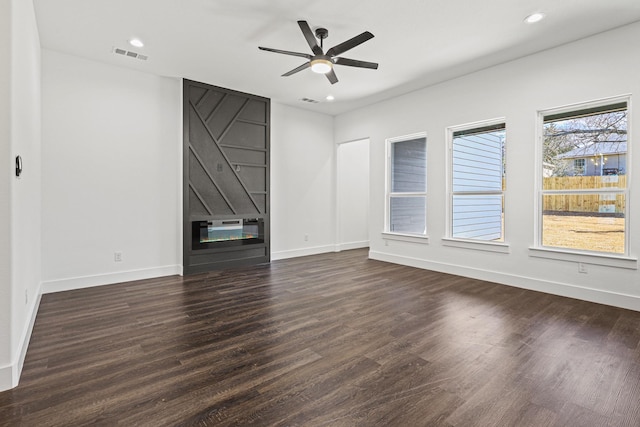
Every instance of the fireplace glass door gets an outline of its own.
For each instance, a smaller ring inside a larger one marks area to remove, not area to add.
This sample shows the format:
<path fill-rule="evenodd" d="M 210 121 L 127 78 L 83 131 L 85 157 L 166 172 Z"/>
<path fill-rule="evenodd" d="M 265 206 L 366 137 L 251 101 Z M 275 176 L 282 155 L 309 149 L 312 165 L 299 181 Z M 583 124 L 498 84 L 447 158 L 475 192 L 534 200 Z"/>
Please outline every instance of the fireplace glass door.
<path fill-rule="evenodd" d="M 194 250 L 230 246 L 264 243 L 264 223 L 262 218 L 239 218 L 237 219 L 232 219 L 201 221 L 196 221 L 192 222 L 192 232 L 193 242 L 192 246 Z"/>

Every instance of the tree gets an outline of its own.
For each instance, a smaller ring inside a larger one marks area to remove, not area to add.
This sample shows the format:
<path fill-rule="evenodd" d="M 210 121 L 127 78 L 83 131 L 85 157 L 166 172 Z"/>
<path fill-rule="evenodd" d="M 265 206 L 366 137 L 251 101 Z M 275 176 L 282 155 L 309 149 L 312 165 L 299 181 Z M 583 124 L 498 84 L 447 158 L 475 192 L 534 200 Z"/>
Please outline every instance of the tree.
<path fill-rule="evenodd" d="M 568 134 L 563 132 L 558 126 L 556 122 L 551 122 L 544 125 L 543 160 L 543 167 L 547 170 L 549 170 L 551 175 L 556 176 L 566 176 L 569 168 L 567 162 L 562 159 L 561 155 L 570 151 L 574 148 L 568 141 Z"/>
<path fill-rule="evenodd" d="M 573 173 L 573 163 L 567 160 L 565 155 L 571 152 L 571 158 L 597 156 L 597 153 L 616 152 L 620 151 L 620 145 L 626 143 L 627 125 L 627 114 L 626 110 L 582 115 L 544 123 L 543 160 L 546 168 L 550 169 L 553 176 L 565 176 Z"/>

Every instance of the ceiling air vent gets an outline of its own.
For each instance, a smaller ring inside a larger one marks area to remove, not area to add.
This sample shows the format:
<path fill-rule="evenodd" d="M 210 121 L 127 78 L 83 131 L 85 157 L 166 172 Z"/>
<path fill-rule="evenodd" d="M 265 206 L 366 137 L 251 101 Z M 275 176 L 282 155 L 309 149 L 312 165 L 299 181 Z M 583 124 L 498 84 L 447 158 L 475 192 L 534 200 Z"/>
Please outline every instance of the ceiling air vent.
<path fill-rule="evenodd" d="M 144 55 L 131 51 L 130 51 L 123 49 L 117 48 L 113 48 L 113 53 L 141 60 L 147 60 L 148 56 Z"/>
<path fill-rule="evenodd" d="M 312 99 L 304 97 L 304 98 L 299 99 L 304 102 L 312 103 L 316 104 L 314 103 L 319 103 L 319 101 Z"/>

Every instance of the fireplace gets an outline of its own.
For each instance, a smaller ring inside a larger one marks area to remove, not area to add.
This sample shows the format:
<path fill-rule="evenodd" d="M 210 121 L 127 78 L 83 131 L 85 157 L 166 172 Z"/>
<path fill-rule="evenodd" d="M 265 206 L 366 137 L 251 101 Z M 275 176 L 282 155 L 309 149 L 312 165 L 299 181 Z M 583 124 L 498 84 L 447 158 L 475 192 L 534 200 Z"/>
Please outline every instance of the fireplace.
<path fill-rule="evenodd" d="M 264 243 L 264 222 L 263 218 L 237 218 L 233 219 L 192 221 L 192 250 L 212 249 L 233 246 L 240 246 Z"/>

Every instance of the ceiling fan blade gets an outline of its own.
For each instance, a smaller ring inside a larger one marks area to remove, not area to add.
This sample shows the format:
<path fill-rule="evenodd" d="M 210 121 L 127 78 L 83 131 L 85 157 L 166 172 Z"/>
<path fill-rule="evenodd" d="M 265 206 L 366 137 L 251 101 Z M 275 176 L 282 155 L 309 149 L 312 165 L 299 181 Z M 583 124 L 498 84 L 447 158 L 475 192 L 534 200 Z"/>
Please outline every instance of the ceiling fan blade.
<path fill-rule="evenodd" d="M 288 51 L 270 48 L 263 47 L 259 47 L 260 51 L 261 50 L 277 53 L 294 56 L 301 57 L 309 59 L 311 59 L 312 55 L 303 53 Z"/>
<path fill-rule="evenodd" d="M 351 59 L 342 57 L 334 58 L 334 64 L 349 66 L 362 68 L 377 69 L 379 64 L 376 63 Z"/>
<path fill-rule="evenodd" d="M 308 21 L 300 20 L 298 24 L 301 30 L 311 49 L 315 55 L 322 55 L 323 53 L 322 49 L 317 44 L 315 36 L 313 32 L 307 22 Z"/>
<path fill-rule="evenodd" d="M 330 84 L 334 84 L 338 82 L 338 79 L 333 69 L 332 69 L 327 73 L 325 74 L 330 82 L 332 83 Z"/>
<path fill-rule="evenodd" d="M 361 44 L 374 37 L 375 36 L 371 33 L 367 31 L 350 39 L 331 48 L 327 51 L 326 55 L 331 57 L 339 55 Z"/>
<path fill-rule="evenodd" d="M 287 76 L 291 76 L 291 75 L 301 71 L 310 67 L 310 62 L 307 62 L 298 67 L 297 67 L 290 71 L 282 75 L 283 77 Z"/>

